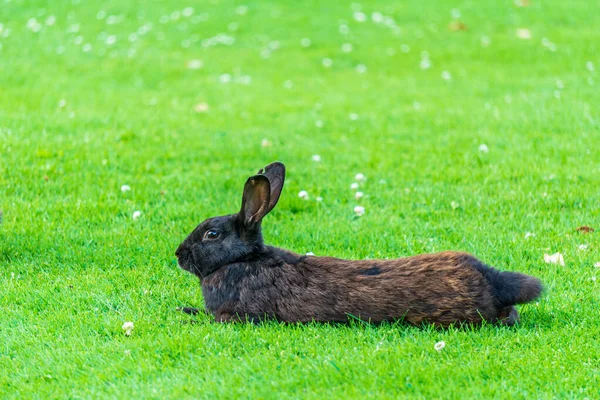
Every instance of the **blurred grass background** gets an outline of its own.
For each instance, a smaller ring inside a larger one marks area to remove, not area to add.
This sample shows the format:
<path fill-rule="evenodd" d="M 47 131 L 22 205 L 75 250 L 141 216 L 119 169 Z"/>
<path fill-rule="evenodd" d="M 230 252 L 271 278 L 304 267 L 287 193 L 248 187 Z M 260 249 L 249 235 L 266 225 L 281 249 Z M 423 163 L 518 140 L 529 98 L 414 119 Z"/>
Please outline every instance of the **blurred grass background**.
<path fill-rule="evenodd" d="M 574 230 L 583 224 L 598 228 L 600 197 L 599 113 L 600 3 L 584 1 L 300 1 L 67 1 L 55 2 L 2 0 L 0 7 L 0 247 L 0 396 L 5 397 L 176 397 L 267 398 L 294 397 L 480 397 L 593 398 L 599 394 L 599 355 L 598 233 L 582 234 Z M 207 316 L 190 319 L 173 311 L 178 305 L 202 305 L 198 281 L 177 268 L 173 254 L 180 241 L 204 218 L 237 211 L 245 178 L 274 159 L 287 164 L 288 178 L 280 204 L 264 223 L 265 241 L 297 251 L 351 258 L 396 257 L 448 249 L 469 251 L 493 266 L 538 275 L 547 287 L 541 302 L 523 307 L 521 327 L 439 331 L 399 326 L 253 326 L 212 324 Z M 562 252 L 567 265 L 544 264 L 543 253 Z M 350 187 L 359 172 L 366 176 L 359 201 Z M 120 326 L 127 320 L 135 323 L 134 335 L 125 338 Z M 440 339 L 447 343 L 440 353 L 432 347 Z M 366 208 L 362 218 L 353 213 L 357 204 Z M 296 196 L 300 190 L 308 191 L 308 201 Z"/>

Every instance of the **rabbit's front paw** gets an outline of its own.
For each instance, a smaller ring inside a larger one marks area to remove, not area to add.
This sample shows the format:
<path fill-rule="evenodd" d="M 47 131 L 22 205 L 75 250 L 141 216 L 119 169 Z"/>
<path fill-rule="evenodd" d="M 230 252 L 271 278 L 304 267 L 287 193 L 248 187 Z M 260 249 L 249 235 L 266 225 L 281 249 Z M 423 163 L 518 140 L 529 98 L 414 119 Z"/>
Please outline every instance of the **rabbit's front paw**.
<path fill-rule="evenodd" d="M 201 311 L 201 310 L 197 308 L 187 307 L 179 307 L 175 310 L 191 315 L 198 315 Z"/>

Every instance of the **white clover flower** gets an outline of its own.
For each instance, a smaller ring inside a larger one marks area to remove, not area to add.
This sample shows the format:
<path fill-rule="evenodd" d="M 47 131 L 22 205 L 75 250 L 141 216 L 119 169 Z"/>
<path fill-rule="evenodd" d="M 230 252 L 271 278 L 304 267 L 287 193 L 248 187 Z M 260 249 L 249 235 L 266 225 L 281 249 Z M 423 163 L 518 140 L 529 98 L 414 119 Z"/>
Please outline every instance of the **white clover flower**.
<path fill-rule="evenodd" d="M 308 38 L 303 38 L 300 43 L 301 43 L 301 46 L 305 47 L 309 47 L 311 44 L 311 40 Z"/>
<path fill-rule="evenodd" d="M 489 151 L 489 149 L 487 145 L 485 144 L 481 144 L 478 149 L 482 153 L 488 153 Z"/>
<path fill-rule="evenodd" d="M 58 104 L 59 108 L 63 108 L 67 105 L 67 101 L 65 99 L 61 99 Z"/>
<path fill-rule="evenodd" d="M 488 47 L 491 43 L 491 38 L 490 40 L 489 36 L 483 36 L 480 38 L 481 44 L 484 47 Z"/>
<path fill-rule="evenodd" d="M 280 42 L 278 41 L 272 41 L 267 44 L 269 45 L 267 45 L 270 50 L 277 50 L 280 46 Z"/>
<path fill-rule="evenodd" d="M 131 187 L 129 185 L 125 184 L 121 186 L 121 191 L 123 192 L 127 192 L 131 190 Z"/>
<path fill-rule="evenodd" d="M 594 70 L 594 65 L 592 61 L 588 61 L 587 63 L 586 61 L 586 68 L 589 70 L 587 71 L 593 72 Z"/>
<path fill-rule="evenodd" d="M 129 321 L 127 322 L 125 322 L 122 326 L 123 331 L 126 336 L 131 336 L 132 332 L 134 328 L 134 323 Z"/>
<path fill-rule="evenodd" d="M 36 33 L 40 31 L 42 27 L 42 25 L 38 22 L 36 18 L 30 18 L 27 23 L 27 29 L 28 27 L 31 31 Z"/>
<path fill-rule="evenodd" d="M 192 59 L 194 60 L 189 60 L 186 65 L 187 68 L 192 70 L 201 69 L 204 65 L 203 61 L 198 59 Z"/>
<path fill-rule="evenodd" d="M 203 102 L 202 103 L 198 103 L 194 108 L 195 111 L 199 113 L 203 113 L 208 112 L 209 108 L 209 106 L 207 103 Z"/>
<path fill-rule="evenodd" d="M 516 36 L 520 39 L 528 40 L 532 38 L 532 35 L 530 30 L 526 28 L 520 28 L 516 30 Z"/>
<path fill-rule="evenodd" d="M 329 68 L 333 65 L 333 61 L 329 58 L 323 58 L 322 61 L 323 66 L 327 68 Z"/>
<path fill-rule="evenodd" d="M 307 191 L 303 190 L 299 192 L 298 195 L 299 198 L 306 200 L 309 198 L 308 193 Z"/>
<path fill-rule="evenodd" d="M 312 156 L 312 160 L 315 162 L 320 162 L 321 160 L 321 156 L 317 154 L 316 154 Z"/>
<path fill-rule="evenodd" d="M 557 47 L 556 45 L 547 38 L 543 38 L 541 42 L 544 47 L 553 52 L 555 52 Z"/>
<path fill-rule="evenodd" d="M 356 200 L 360 200 L 364 195 L 364 193 L 360 191 L 357 191 L 355 194 L 355 196 Z"/>
<path fill-rule="evenodd" d="M 352 52 L 353 48 L 352 44 L 348 43 L 344 43 L 342 46 L 342 51 L 346 53 L 348 53 Z"/>
<path fill-rule="evenodd" d="M 530 232 L 526 232 L 525 237 L 525 239 L 528 239 L 530 237 L 534 237 L 536 236 L 535 233 Z"/>
<path fill-rule="evenodd" d="M 106 24 L 108 25 L 112 25 L 115 24 L 120 23 L 121 19 L 119 16 L 114 15 L 110 15 L 106 20 Z"/>
<path fill-rule="evenodd" d="M 452 79 L 451 73 L 448 71 L 443 71 L 441 75 L 442 79 L 446 80 L 448 81 Z"/>
<path fill-rule="evenodd" d="M 600 262 L 596 262 L 594 265 L 595 268 L 600 268 Z"/>
<path fill-rule="evenodd" d="M 142 36 L 149 32 L 152 28 L 152 24 L 151 23 L 147 23 L 139 27 L 137 31 L 138 35 Z"/>
<path fill-rule="evenodd" d="M 584 251 L 582 250 L 586 250 L 588 249 L 588 245 L 586 244 L 582 244 L 578 246 L 578 249 Z"/>
<path fill-rule="evenodd" d="M 269 140 L 265 138 L 266 139 L 262 139 L 261 144 L 262 147 L 270 147 L 272 146 L 272 142 Z"/>
<path fill-rule="evenodd" d="M 363 64 L 358 64 L 356 67 L 356 71 L 361 74 L 363 74 L 367 72 L 367 67 Z"/>
<path fill-rule="evenodd" d="M 141 211 L 134 211 L 132 217 L 135 220 L 141 217 L 142 214 Z"/>
<path fill-rule="evenodd" d="M 436 343 L 435 342 L 434 349 L 438 352 L 445 348 L 445 344 L 446 345 L 444 341 L 440 341 Z"/>
<path fill-rule="evenodd" d="M 359 184 L 355 182 L 351 184 L 350 187 L 353 190 L 357 190 L 359 188 Z"/>
<path fill-rule="evenodd" d="M 354 13 L 354 19 L 358 22 L 364 22 L 367 20 L 367 16 L 363 12 L 357 11 L 355 12 Z"/>
<path fill-rule="evenodd" d="M 354 208 L 354 213 L 358 216 L 360 217 L 361 216 L 365 213 L 365 208 L 361 206 L 357 206 L 355 207 Z"/>
<path fill-rule="evenodd" d="M 545 254 L 544 255 L 544 260 L 546 263 L 557 264 L 562 265 L 560 266 L 565 266 L 565 264 L 563 256 L 561 253 L 555 253 L 551 255 Z"/>
<path fill-rule="evenodd" d="M 382 22 L 384 18 L 382 13 L 375 11 L 377 12 L 373 12 L 371 16 L 372 21 L 376 23 L 380 23 Z"/>
<path fill-rule="evenodd" d="M 323 201 L 323 197 L 319 196 L 314 199 L 318 202 L 322 202 Z"/>
<path fill-rule="evenodd" d="M 249 75 L 242 75 L 236 80 L 243 85 L 248 85 L 252 83 L 252 77 Z"/>
<path fill-rule="evenodd" d="M 355 176 L 355 180 L 360 182 L 364 182 L 366 179 L 365 175 L 361 173 L 357 173 Z"/>

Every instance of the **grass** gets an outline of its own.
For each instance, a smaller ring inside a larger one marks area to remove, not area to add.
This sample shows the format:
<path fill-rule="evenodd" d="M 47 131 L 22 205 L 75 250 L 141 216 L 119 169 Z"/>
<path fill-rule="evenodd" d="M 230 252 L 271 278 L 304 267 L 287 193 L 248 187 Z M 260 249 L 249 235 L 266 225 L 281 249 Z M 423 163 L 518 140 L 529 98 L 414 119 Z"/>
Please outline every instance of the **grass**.
<path fill-rule="evenodd" d="M 363 1 L 360 6 L 368 21 L 357 22 L 351 2 L 333 1 L 189 2 L 4 0 L 0 9 L 0 267 L 0 398 L 327 398 L 482 398 L 597 398 L 600 385 L 600 301 L 598 276 L 600 212 L 599 92 L 600 9 L 589 1 L 533 1 L 525 8 L 508 1 Z M 203 218 L 238 211 L 245 178 L 274 159 L 287 163 L 288 178 L 280 204 L 263 224 L 267 243 L 303 252 L 351 258 L 396 257 L 448 249 L 470 251 L 490 265 L 540 276 L 547 290 L 540 302 L 520 307 L 523 322 L 517 328 L 435 329 L 397 325 L 369 326 L 355 321 L 346 326 L 310 325 L 217 325 L 204 315 L 194 318 L 175 312 L 175 307 L 203 304 L 197 279 L 177 268 L 173 250 Z M 359 202 L 350 187 L 356 173 L 367 175 Z M 566 265 L 544 264 L 543 253 L 562 252 Z M 459 9 L 466 30 L 450 31 L 453 9 Z M 393 18 L 397 27 L 372 21 L 374 11 Z M 598 230 L 585 236 L 574 229 L 587 224 Z M 125 321 L 135 322 L 130 338 L 120 328 Z M 518 39 L 516 29 L 529 29 L 532 39 Z M 191 59 L 204 62 L 201 69 L 186 68 Z M 357 204 L 367 209 L 360 219 L 352 211 Z M 442 339 L 447 346 L 438 353 L 433 345 Z M 430 69 L 419 68 L 423 57 L 430 59 Z M 200 103 L 208 104 L 208 112 L 194 111 Z M 300 190 L 309 192 L 309 201 L 297 197 Z M 352 52 L 341 51 L 344 43 L 353 44 Z"/>

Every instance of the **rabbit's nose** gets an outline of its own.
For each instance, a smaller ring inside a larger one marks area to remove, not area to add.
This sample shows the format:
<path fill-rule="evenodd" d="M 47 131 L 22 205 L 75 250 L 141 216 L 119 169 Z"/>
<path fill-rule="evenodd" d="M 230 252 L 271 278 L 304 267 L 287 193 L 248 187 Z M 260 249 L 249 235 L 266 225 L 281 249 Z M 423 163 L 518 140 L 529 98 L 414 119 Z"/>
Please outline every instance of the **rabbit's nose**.
<path fill-rule="evenodd" d="M 175 254 L 178 258 L 182 252 L 183 252 L 184 248 L 181 244 L 177 249 L 175 253 Z"/>

